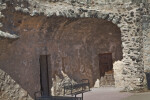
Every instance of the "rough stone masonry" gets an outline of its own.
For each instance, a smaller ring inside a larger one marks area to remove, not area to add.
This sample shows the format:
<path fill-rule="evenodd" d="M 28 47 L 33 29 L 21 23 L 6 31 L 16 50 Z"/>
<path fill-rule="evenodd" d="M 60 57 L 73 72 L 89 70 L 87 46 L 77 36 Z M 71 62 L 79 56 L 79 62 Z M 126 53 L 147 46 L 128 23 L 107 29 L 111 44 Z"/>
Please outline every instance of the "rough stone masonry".
<path fill-rule="evenodd" d="M 1 86 L 0 93 L 0 100 L 32 100 L 32 99 L 24 89 L 23 89 L 12 79 L 11 78 L 9 75 L 4 72 L 5 71 L 0 70 L 0 88 Z"/>
<path fill-rule="evenodd" d="M 145 76 L 144 72 L 150 72 L 150 51 L 149 53 L 150 45 L 149 43 L 150 39 L 150 29 L 149 31 L 150 23 L 149 25 L 150 20 L 149 16 L 150 12 L 149 0 L 0 0 L 0 19 L 7 19 L 6 15 L 8 14 L 4 12 L 10 6 L 13 8 L 7 12 L 12 13 L 20 12 L 24 14 L 24 16 L 28 15 L 32 18 L 35 16 L 41 15 L 49 18 L 50 17 L 55 16 L 71 18 L 90 18 L 103 19 L 111 22 L 119 27 L 121 32 L 121 36 L 123 59 L 114 63 L 115 83 L 115 87 L 123 87 L 126 91 L 139 90 L 144 88 L 144 82 Z M 12 20 L 6 20 L 11 23 L 9 25 L 5 24 L 3 20 L 0 20 L 0 28 L 1 26 L 0 37 L 1 37 L 0 42 L 2 44 L 7 44 L 0 47 L 4 53 L 10 54 L 10 52 L 5 52 L 11 45 L 11 44 L 15 45 L 15 40 L 24 38 L 17 33 L 12 30 L 16 27 L 11 27 L 7 28 L 4 26 L 8 26 L 15 25 Z M 16 79 L 18 83 L 22 82 L 18 79 L 23 75 L 18 74 L 18 72 L 13 73 L 7 70 L 0 64 L 0 68 L 9 73 L 8 73 L 12 78 Z M 0 54 L 1 60 L 4 59 L 3 62 L 9 63 L 4 56 L 6 54 Z M 25 86 L 22 86 L 33 97 L 33 92 L 28 91 L 29 85 Z M 33 89 L 38 90 L 39 88 L 39 84 Z M 3 89 L 3 92 L 7 93 L 7 89 Z M 13 95 L 14 92 L 6 94 L 9 95 Z M 12 76 L 18 75 L 18 78 Z M 3 81 L 1 81 L 1 84 L 4 84 Z M 9 66 L 7 63 L 5 67 Z M 18 23 L 22 23 L 19 20 Z M 33 31 L 34 33 L 34 29 L 30 29 Z M 25 35 L 27 38 L 31 38 Z M 20 68 L 16 68 L 17 71 Z M 30 83 L 30 80 L 26 81 Z M 61 83 L 56 83 L 57 85 Z M 23 63 L 26 64 L 26 62 Z M 30 25 L 32 24 L 27 24 Z M 22 66 L 17 66 L 20 67 Z M 37 68 L 32 68 L 35 69 Z M 14 86 L 15 88 L 15 83 Z M 21 100 L 23 99 L 18 99 Z M 55 79 L 54 82 L 55 83 Z"/>

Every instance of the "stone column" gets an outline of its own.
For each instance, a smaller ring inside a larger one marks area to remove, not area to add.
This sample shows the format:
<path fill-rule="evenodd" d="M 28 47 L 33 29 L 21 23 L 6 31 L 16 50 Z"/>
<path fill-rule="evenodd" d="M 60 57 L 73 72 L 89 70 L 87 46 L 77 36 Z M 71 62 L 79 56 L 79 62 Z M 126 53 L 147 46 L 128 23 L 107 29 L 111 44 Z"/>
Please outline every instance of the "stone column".
<path fill-rule="evenodd" d="M 143 49 L 142 36 L 142 24 L 140 20 L 141 20 L 141 15 L 140 8 L 135 9 L 137 10 L 126 12 L 128 13 L 127 16 L 123 18 L 125 24 L 124 27 L 121 28 L 122 34 L 122 44 L 124 48 L 123 49 L 123 61 L 126 67 L 124 67 L 123 72 L 124 77 L 125 85 L 126 90 L 137 90 L 142 88 L 143 87 L 144 71 L 144 67 L 142 62 L 143 56 L 142 47 Z"/>

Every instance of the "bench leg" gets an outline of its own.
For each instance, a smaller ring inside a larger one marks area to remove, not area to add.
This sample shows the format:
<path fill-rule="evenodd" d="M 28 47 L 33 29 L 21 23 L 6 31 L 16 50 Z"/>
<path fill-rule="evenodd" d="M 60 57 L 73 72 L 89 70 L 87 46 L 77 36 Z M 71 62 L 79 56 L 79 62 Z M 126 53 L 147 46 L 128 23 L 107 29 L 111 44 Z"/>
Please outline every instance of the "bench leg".
<path fill-rule="evenodd" d="M 82 100 L 83 100 L 83 92 L 82 94 Z"/>

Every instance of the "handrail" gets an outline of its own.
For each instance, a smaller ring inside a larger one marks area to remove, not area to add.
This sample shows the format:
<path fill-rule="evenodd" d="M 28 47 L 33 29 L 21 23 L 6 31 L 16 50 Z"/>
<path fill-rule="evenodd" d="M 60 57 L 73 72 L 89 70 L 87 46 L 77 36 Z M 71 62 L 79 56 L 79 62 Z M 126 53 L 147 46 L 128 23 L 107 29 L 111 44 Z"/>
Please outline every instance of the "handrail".
<path fill-rule="evenodd" d="M 64 83 L 64 96 L 66 94 L 66 90 L 68 90 L 72 92 L 68 94 L 73 96 L 74 94 L 75 96 L 76 98 L 76 95 L 81 94 L 82 94 L 82 100 L 83 100 L 83 93 L 88 91 L 85 90 L 85 89 L 87 85 L 89 89 L 87 90 L 90 91 L 90 81 L 87 79 L 81 79 L 83 80 L 79 80 L 82 82 L 75 84 L 73 84 L 69 82 L 68 83 Z M 75 92 L 72 91 L 75 89 L 77 89 L 80 88 L 83 90 L 78 90 Z M 84 83 L 84 81 L 85 81 L 85 82 Z"/>

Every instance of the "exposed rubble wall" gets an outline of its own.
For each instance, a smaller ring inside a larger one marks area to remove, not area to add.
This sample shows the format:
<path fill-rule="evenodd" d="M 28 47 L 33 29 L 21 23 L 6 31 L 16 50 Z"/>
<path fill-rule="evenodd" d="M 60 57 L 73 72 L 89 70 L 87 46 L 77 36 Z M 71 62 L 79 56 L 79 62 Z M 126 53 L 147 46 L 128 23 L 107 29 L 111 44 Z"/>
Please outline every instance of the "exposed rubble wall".
<path fill-rule="evenodd" d="M 18 38 L 18 36 L 14 34 L 11 34 L 7 32 L 4 32 L 0 30 L 0 37 L 7 38 L 14 39 Z M 3 18 L 4 16 L 1 12 L 2 10 L 6 8 L 6 4 L 4 4 L 0 3 L 0 18 Z M 0 29 L 3 25 L 0 21 Z"/>
<path fill-rule="evenodd" d="M 15 82 L 8 74 L 1 70 L 0 71 L 0 100 L 34 100 L 28 95 L 27 91 L 26 91 L 20 87 L 20 85 Z"/>
<path fill-rule="evenodd" d="M 9 43 L 6 41 L 3 42 L 1 46 L 1 54 L 0 58 L 1 62 L 0 61 L 1 68 L 11 75 L 17 82 L 31 94 L 35 92 L 40 90 L 40 78 L 39 56 L 43 54 L 51 54 L 51 66 L 53 70 L 52 73 L 53 78 L 56 79 L 56 75 L 62 79 L 61 69 L 71 78 L 78 82 L 84 78 L 88 78 L 90 81 L 92 87 L 94 82 L 99 76 L 99 61 L 98 54 L 101 53 L 112 52 L 113 57 L 113 61 L 122 60 L 121 34 L 120 29 L 114 24 L 108 21 L 100 19 L 94 18 L 74 18 L 58 17 L 54 16 L 50 17 L 46 17 L 42 15 L 39 15 L 31 17 L 30 15 L 19 12 L 11 12 L 13 6 L 10 6 L 2 13 L 6 16 L 2 20 L 3 26 L 1 30 L 10 32 L 17 34 L 20 38 L 13 42 Z M 10 63 L 6 65 L 6 61 Z M 9 27 L 10 30 L 6 29 Z"/>
<path fill-rule="evenodd" d="M 122 2 L 117 2 L 117 0 L 108 0 L 108 2 L 101 3 L 94 3 L 94 0 L 88 0 L 91 2 L 85 2 L 81 3 L 71 0 L 71 2 L 58 1 L 58 2 L 50 2 L 43 0 L 44 1 L 36 0 L 27 0 L 27 2 L 21 2 L 21 0 L 17 3 L 16 0 L 10 2 L 6 2 L 10 4 L 16 9 L 11 11 L 15 12 L 18 11 L 26 13 L 27 15 L 34 16 L 43 15 L 48 17 L 53 16 L 60 16 L 72 18 L 91 18 L 102 19 L 110 21 L 115 24 L 120 28 L 121 32 L 121 38 L 122 46 L 123 58 L 121 61 L 122 66 L 123 64 L 122 77 L 122 78 L 117 79 L 116 77 L 115 81 L 117 82 L 119 81 L 123 83 L 121 87 L 124 87 L 127 91 L 130 90 L 134 90 L 143 88 L 144 69 L 143 56 L 143 32 L 142 28 L 143 22 L 142 24 L 141 20 L 143 17 L 142 15 L 146 13 L 146 10 L 142 2 L 147 2 L 147 0 L 118 0 Z M 31 17 L 31 23 L 27 24 L 27 29 L 25 29 L 24 25 L 22 28 L 24 35 L 21 36 L 22 35 L 18 34 L 23 32 L 21 31 L 14 33 L 20 35 L 22 41 L 26 41 L 27 44 L 31 47 L 37 48 L 38 46 L 37 45 L 33 46 L 27 43 L 31 38 L 28 34 L 33 34 L 31 35 L 35 36 L 37 35 L 32 32 L 39 34 L 39 37 L 40 35 L 40 30 L 39 33 L 37 31 L 39 28 L 40 25 L 35 27 L 34 26 L 32 21 L 34 20 L 34 17 Z M 20 76 L 16 79 L 19 83 L 23 82 L 21 74 L 18 74 L 19 70 L 16 73 L 10 72 L 10 76 L 11 75 L 15 74 Z M 28 67 L 28 71 L 25 74 L 29 74 L 30 70 L 37 70 L 37 74 L 39 74 L 37 69 L 39 68 L 37 67 Z M 46 40 L 41 42 L 41 46 L 48 42 L 53 44 L 53 40 L 50 41 L 47 39 Z M 2 30 L 4 31 L 8 31 L 7 27 L 3 27 Z M 38 90 L 41 86 L 37 85 L 34 90 Z M 42 46 L 41 49 L 43 48 L 43 52 L 37 49 L 38 52 L 45 53 L 44 49 L 45 50 Z M 32 59 L 32 62 L 38 60 L 38 57 L 35 57 L 35 59 Z M 32 51 L 30 50 L 31 49 L 26 47 L 25 51 Z M 34 21 L 40 21 L 41 17 L 39 17 Z M 59 52 L 61 46 L 59 43 L 59 46 L 58 50 Z M 47 51 L 52 51 L 51 48 L 48 48 Z M 55 67 L 56 66 L 59 66 L 60 63 L 56 63 Z M 57 53 L 53 53 L 56 54 L 54 58 L 58 57 Z M 13 46 L 16 46 L 15 43 L 17 44 L 17 42 L 14 42 Z M 29 55 L 30 55 L 31 52 L 25 52 Z M 62 59 L 57 59 L 56 62 L 58 62 Z M 33 42 L 39 42 L 39 40 L 38 39 Z M 32 52 L 32 55 L 36 54 L 35 52 Z M 24 64 L 26 65 L 26 61 L 29 61 L 26 59 Z M 57 22 L 53 21 L 51 22 L 53 23 L 57 23 Z M 43 34 L 47 33 L 43 30 Z M 27 87 L 31 87 L 29 84 L 28 86 L 24 86 Z M 58 23 L 62 21 L 58 20 Z M 10 28 L 14 29 L 14 26 Z M 78 49 L 81 46 L 77 46 Z M 35 66 L 40 66 L 36 64 L 35 64 Z M 69 73 L 68 76 L 72 76 Z M 29 82 L 29 79 L 25 81 Z M 39 81 L 40 80 L 35 81 L 38 83 Z M 35 84 L 31 82 L 30 82 L 30 84 Z M 47 35 L 43 35 L 41 36 L 46 36 L 47 37 Z M 53 49 L 56 48 L 54 45 Z M 88 72 L 93 73 L 89 71 L 87 68 Z M 8 59 L 3 56 L 3 58 Z M 70 70 L 75 70 L 74 68 Z M 12 32 L 9 29 L 10 33 Z M 43 40 L 45 38 L 43 37 L 42 37 Z M 39 56 L 41 54 L 39 53 L 38 53 Z M 50 45 L 49 43 L 50 47 L 53 47 Z M 70 48 L 67 50 L 71 50 Z M 113 70 L 116 71 L 117 74 L 117 70 Z M 117 85 L 116 83 L 116 87 L 118 87 Z M 41 28 L 44 29 L 45 27 Z M 25 39 L 28 38 L 29 40 Z M 17 50 L 20 51 L 20 49 Z M 34 58 L 33 55 L 32 58 Z M 59 40 L 58 43 L 60 42 Z M 21 52 L 20 55 L 22 54 Z"/>
<path fill-rule="evenodd" d="M 144 43 L 143 50 L 144 54 L 143 55 L 144 71 L 146 72 L 150 72 L 150 51 L 149 53 L 150 49 L 150 16 L 149 18 L 150 14 L 150 4 L 145 5 L 147 6 L 148 10 L 146 14 L 142 16 L 144 17 L 142 18 L 143 20 L 142 21 L 143 25 L 142 30 L 143 28 L 143 45 Z"/>
<path fill-rule="evenodd" d="M 123 70 L 125 66 L 123 62 L 121 61 L 117 61 L 115 62 L 114 62 L 113 66 L 114 74 L 115 82 L 115 86 L 121 88 L 125 85 L 125 83 L 123 80 L 122 82 L 123 78 L 124 78 L 122 72 L 123 74 Z"/>
<path fill-rule="evenodd" d="M 29 11 L 31 15 L 35 15 L 37 13 L 44 13 L 44 15 L 49 16 L 54 15 L 58 16 L 75 17 L 92 17 L 105 19 L 109 21 L 111 21 L 116 24 L 120 27 L 122 36 L 123 57 L 123 60 L 122 60 L 126 67 L 125 67 L 123 71 L 124 79 L 121 81 L 124 81 L 126 85 L 122 87 L 127 87 L 127 90 L 133 90 L 137 85 L 137 88 L 141 86 L 142 86 L 143 74 L 142 59 L 142 54 L 141 50 L 142 46 L 142 31 L 141 27 L 142 25 L 140 20 L 142 16 L 141 15 L 142 10 L 144 13 L 143 9 L 140 8 L 140 6 L 132 5 L 131 3 L 127 3 L 123 5 L 120 3 L 116 5 L 118 6 L 113 5 L 93 6 L 88 7 L 86 6 L 75 5 L 73 6 L 66 3 L 62 4 L 63 3 L 50 3 L 46 5 L 44 5 L 44 2 L 39 2 L 41 3 L 37 3 L 36 8 Z M 50 6 L 48 6 L 48 5 L 52 5 Z M 130 86 L 130 87 L 127 86 L 131 85 Z"/>

